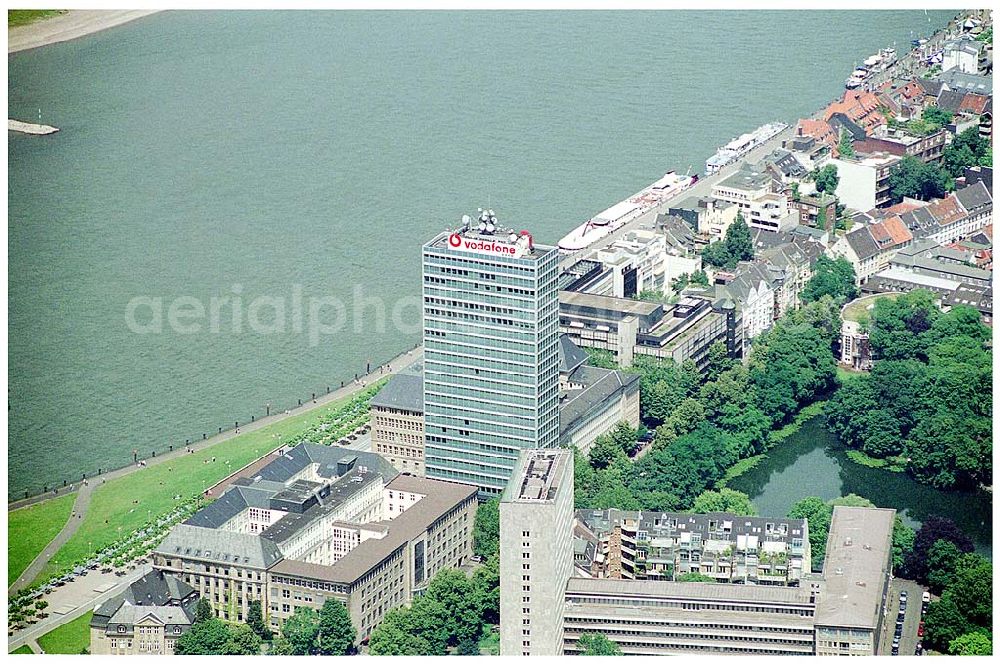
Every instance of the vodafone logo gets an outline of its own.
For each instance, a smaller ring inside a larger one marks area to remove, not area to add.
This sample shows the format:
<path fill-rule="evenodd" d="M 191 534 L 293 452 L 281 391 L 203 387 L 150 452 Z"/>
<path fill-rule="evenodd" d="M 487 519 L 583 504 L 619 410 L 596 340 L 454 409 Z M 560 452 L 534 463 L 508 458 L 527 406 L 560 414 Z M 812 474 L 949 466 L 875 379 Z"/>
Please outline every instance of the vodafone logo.
<path fill-rule="evenodd" d="M 457 233 L 452 233 L 448 239 L 449 245 L 454 248 L 460 247 L 462 243 L 462 237 Z"/>

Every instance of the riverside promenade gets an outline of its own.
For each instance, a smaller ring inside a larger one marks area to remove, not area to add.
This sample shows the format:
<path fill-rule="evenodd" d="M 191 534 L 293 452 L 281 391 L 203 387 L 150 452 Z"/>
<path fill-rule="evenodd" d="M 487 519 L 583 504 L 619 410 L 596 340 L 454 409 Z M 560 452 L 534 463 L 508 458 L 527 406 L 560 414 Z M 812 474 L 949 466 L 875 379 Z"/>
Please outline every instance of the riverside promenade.
<path fill-rule="evenodd" d="M 57 535 L 29 565 L 21 575 L 7 590 L 11 595 L 28 586 L 57 552 L 76 532 L 84 520 L 93 491 L 107 481 L 125 476 L 143 468 L 135 464 L 87 479 L 85 483 L 73 484 L 54 493 L 47 493 L 9 503 L 8 510 L 20 508 L 61 495 L 78 492 L 69 520 Z M 300 406 L 256 420 L 237 429 L 232 429 L 189 446 L 194 452 L 213 451 L 218 455 L 223 454 L 214 448 L 242 434 L 255 431 L 283 420 L 307 413 L 330 403 L 353 395 L 380 379 L 390 376 L 399 370 L 408 366 L 422 355 L 423 349 L 418 345 L 387 362 L 388 371 L 383 372 L 380 366 L 374 367 L 374 371 L 343 387 L 304 403 Z M 184 448 L 179 447 L 174 450 L 144 461 L 144 467 L 159 465 L 191 454 Z M 219 488 L 221 483 L 232 478 L 242 470 L 236 471 L 215 483 L 211 488 Z M 271 455 L 270 451 L 245 467 L 250 466 Z"/>
<path fill-rule="evenodd" d="M 64 14 L 39 20 L 26 25 L 8 28 L 8 54 L 70 40 L 130 22 L 157 12 L 159 10 L 70 10 Z"/>

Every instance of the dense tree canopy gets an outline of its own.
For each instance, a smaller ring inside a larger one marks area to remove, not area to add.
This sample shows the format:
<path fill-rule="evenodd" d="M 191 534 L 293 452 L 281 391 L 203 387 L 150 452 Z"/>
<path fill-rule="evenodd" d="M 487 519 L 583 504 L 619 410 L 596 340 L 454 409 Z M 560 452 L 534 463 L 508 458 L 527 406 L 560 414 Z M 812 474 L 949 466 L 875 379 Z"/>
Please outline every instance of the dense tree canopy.
<path fill-rule="evenodd" d="M 317 654 L 317 639 L 319 632 L 319 615 L 314 609 L 301 606 L 294 608 L 293 615 L 284 620 L 281 627 L 282 636 L 288 641 L 293 655 L 310 655 Z"/>
<path fill-rule="evenodd" d="M 936 198 L 943 198 L 949 189 L 953 188 L 953 182 L 946 171 L 935 163 L 925 163 L 913 156 L 905 156 L 899 163 L 891 167 L 888 181 L 890 194 L 893 203 L 899 203 L 906 197 L 927 201 Z"/>
<path fill-rule="evenodd" d="M 988 635 L 978 632 L 964 634 L 949 642 L 948 654 L 962 656 L 987 656 L 992 655 L 992 642 Z"/>
<path fill-rule="evenodd" d="M 872 350 L 879 359 L 871 373 L 847 379 L 825 408 L 830 428 L 846 446 L 879 458 L 900 456 L 916 479 L 939 488 L 970 487 L 992 483 L 992 353 L 986 346 L 989 330 L 981 323 L 978 310 L 960 305 L 943 314 L 934 306 L 929 293 L 919 290 L 893 299 L 877 298 L 870 323 Z"/>
<path fill-rule="evenodd" d="M 178 655 L 219 655 L 226 654 L 230 638 L 230 631 L 226 624 L 217 618 L 211 617 L 202 621 L 195 621 L 191 628 L 176 640 L 174 652 Z"/>
<path fill-rule="evenodd" d="M 952 142 L 944 149 L 943 156 L 944 169 L 951 175 L 955 177 L 962 176 L 967 167 L 979 165 L 991 166 L 991 156 L 988 164 L 985 159 L 990 151 L 990 144 L 987 138 L 980 135 L 978 126 L 973 126 L 958 134 Z"/>
<path fill-rule="evenodd" d="M 925 641 L 931 648 L 952 654 L 971 654 L 973 650 L 985 649 L 983 643 L 977 639 L 965 637 L 971 634 L 988 634 L 992 627 L 992 562 L 975 553 L 968 553 L 960 556 L 939 600 L 931 603 L 925 618 Z M 931 550 L 936 554 L 941 552 L 940 544 L 949 542 L 937 541 Z"/>
<path fill-rule="evenodd" d="M 273 637 L 273 633 L 264 621 L 262 609 L 262 605 L 260 600 L 253 600 L 248 604 L 247 623 L 262 641 L 270 641 Z"/>
<path fill-rule="evenodd" d="M 338 600 L 327 598 L 321 608 L 319 615 L 319 630 L 316 641 L 317 653 L 321 655 L 345 655 L 354 652 L 354 643 L 357 633 L 351 622 L 349 612 L 346 606 Z"/>
<path fill-rule="evenodd" d="M 855 298 L 858 292 L 855 282 L 856 276 L 853 268 L 849 261 L 842 257 L 831 259 L 824 255 L 819 257 L 814 268 L 814 274 L 801 293 L 801 297 L 804 302 L 816 301 L 824 295 L 828 295 L 843 302 Z"/>
<path fill-rule="evenodd" d="M 499 533 L 500 529 L 499 504 L 499 498 L 494 498 L 480 505 L 477 510 L 473 530 L 473 541 L 475 554 L 481 557 L 486 558 L 499 553 Z"/>
<path fill-rule="evenodd" d="M 814 173 L 814 180 L 817 192 L 835 193 L 839 181 L 839 177 L 836 165 L 832 164 L 828 164 Z"/>
<path fill-rule="evenodd" d="M 700 494 L 695 500 L 690 510 L 691 513 L 700 513 L 719 512 L 732 513 L 739 516 L 754 516 L 758 515 L 749 497 L 744 493 L 724 487 L 720 491 L 708 490 Z"/>
<path fill-rule="evenodd" d="M 738 213 L 736 219 L 729 227 L 724 238 L 705 247 L 702 252 L 703 261 L 712 266 L 730 269 L 735 268 L 738 262 L 752 260 L 754 255 L 752 238 L 749 228 L 741 214 Z"/>

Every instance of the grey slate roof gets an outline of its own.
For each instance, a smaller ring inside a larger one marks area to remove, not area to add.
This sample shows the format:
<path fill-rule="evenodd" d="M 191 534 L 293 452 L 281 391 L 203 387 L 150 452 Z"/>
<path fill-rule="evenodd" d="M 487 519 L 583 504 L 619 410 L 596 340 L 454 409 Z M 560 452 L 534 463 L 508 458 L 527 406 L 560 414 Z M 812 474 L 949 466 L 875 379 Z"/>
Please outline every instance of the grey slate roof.
<path fill-rule="evenodd" d="M 284 482 L 310 464 L 319 463 L 319 474 L 333 479 L 336 475 L 336 463 L 348 453 L 343 448 L 303 442 L 272 462 L 260 471 L 255 479 Z M 399 473 L 385 459 L 375 453 L 351 450 L 349 454 L 357 457 L 357 465 L 378 471 L 387 482 Z"/>
<path fill-rule="evenodd" d="M 777 148 L 762 159 L 766 164 L 771 165 L 785 177 L 792 178 L 802 177 L 808 173 L 807 169 L 800 163 L 790 151 L 781 148 Z"/>
<path fill-rule="evenodd" d="M 928 79 L 918 79 L 917 82 L 923 88 L 925 92 L 935 97 L 939 96 L 943 88 L 943 84 L 941 81 Z"/>
<path fill-rule="evenodd" d="M 848 243 L 859 259 L 864 260 L 876 255 L 879 251 L 878 245 L 872 236 L 867 226 L 862 228 L 852 231 L 845 236 Z"/>
<path fill-rule="evenodd" d="M 981 180 L 957 191 L 956 190 L 955 195 L 959 202 L 966 211 L 973 214 L 986 209 L 992 207 L 992 198 L 985 184 Z"/>
<path fill-rule="evenodd" d="M 939 230 L 940 226 L 937 220 L 928 209 L 925 207 L 916 209 L 900 215 L 900 219 L 907 227 L 913 236 L 915 240 L 925 237 Z"/>
<path fill-rule="evenodd" d="M 124 604 L 129 604 L 133 607 L 173 607 L 182 612 L 188 625 L 193 615 L 197 594 L 192 587 L 178 578 L 159 570 L 153 570 L 135 581 L 126 588 L 124 592 L 104 602 L 94 612 L 90 627 L 104 628 L 111 622 L 121 623 L 122 619 L 117 614 Z M 160 619 L 168 617 L 175 619 L 177 624 L 184 624 L 180 617 L 170 615 L 162 615 Z"/>
<path fill-rule="evenodd" d="M 975 75 L 962 72 L 955 67 L 939 75 L 938 79 L 951 90 L 979 93 L 985 96 L 992 96 L 992 77 Z"/>
<path fill-rule="evenodd" d="M 574 343 L 570 337 L 564 334 L 560 336 L 559 345 L 560 374 L 566 374 L 571 373 L 588 360 L 588 355 Z"/>
<path fill-rule="evenodd" d="M 277 545 L 259 535 L 238 533 L 182 523 L 175 526 L 155 551 L 169 558 L 179 556 L 189 559 L 197 559 L 227 565 L 265 569 L 283 558 Z"/>
<path fill-rule="evenodd" d="M 414 412 L 422 413 L 424 408 L 423 381 L 423 363 L 418 361 L 394 376 L 388 382 L 371 401 L 371 405 L 375 407 L 398 409 Z"/>
<path fill-rule="evenodd" d="M 624 387 L 628 390 L 638 390 L 639 375 L 614 370 L 580 365 L 570 378 L 572 382 L 582 384 L 585 388 L 568 391 L 566 400 L 560 403 L 559 412 L 559 420 L 560 440 L 570 437 L 575 428 L 580 426 L 585 416 L 592 413 L 593 409 L 614 395 Z"/>
<path fill-rule="evenodd" d="M 937 104 L 938 108 L 955 113 L 959 108 L 966 95 L 965 90 L 943 90 L 938 99 Z"/>

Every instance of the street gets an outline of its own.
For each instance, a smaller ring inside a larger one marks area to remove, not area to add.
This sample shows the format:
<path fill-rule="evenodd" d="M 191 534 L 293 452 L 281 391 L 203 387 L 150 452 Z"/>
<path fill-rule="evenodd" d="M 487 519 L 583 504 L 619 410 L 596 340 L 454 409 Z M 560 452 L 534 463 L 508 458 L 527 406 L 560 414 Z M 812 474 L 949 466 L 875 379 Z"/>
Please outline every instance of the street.
<path fill-rule="evenodd" d="M 140 566 L 123 577 L 119 577 L 112 574 L 102 574 L 98 571 L 89 571 L 87 575 L 78 577 L 73 581 L 55 589 L 43 598 L 49 603 L 47 617 L 10 636 L 8 642 L 8 652 L 40 637 L 59 626 L 77 618 L 120 593 L 130 584 L 150 571 L 152 567 L 148 563 Z"/>
<path fill-rule="evenodd" d="M 882 655 L 891 655 L 897 616 L 899 608 L 899 595 L 904 589 L 907 593 L 907 603 L 899 650 L 899 656 L 911 656 L 915 654 L 915 647 L 919 640 L 917 633 L 919 624 L 922 618 L 921 613 L 921 600 L 924 590 L 920 585 L 912 581 L 897 578 L 893 578 L 890 584 L 889 597 L 886 604 L 886 613 L 883 623 L 883 630 L 877 654 Z"/>

